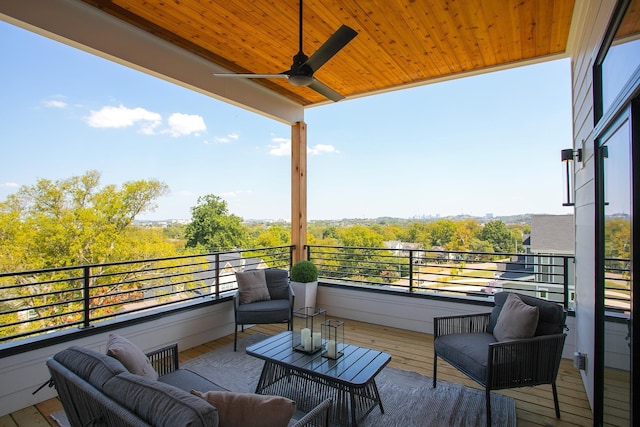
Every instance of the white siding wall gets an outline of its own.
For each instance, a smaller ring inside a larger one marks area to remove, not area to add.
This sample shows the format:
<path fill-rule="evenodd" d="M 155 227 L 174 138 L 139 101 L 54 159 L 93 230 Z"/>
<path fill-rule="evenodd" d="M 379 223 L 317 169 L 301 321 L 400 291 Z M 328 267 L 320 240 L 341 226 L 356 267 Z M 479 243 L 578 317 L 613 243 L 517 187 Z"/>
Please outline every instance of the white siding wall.
<path fill-rule="evenodd" d="M 574 149 L 583 148 L 583 164 L 578 163 L 575 179 L 576 274 L 576 315 L 577 329 L 576 346 L 577 350 L 587 354 L 587 368 L 582 373 L 589 400 L 593 408 L 594 338 L 595 294 L 595 220 L 594 145 L 593 125 L 594 121 L 593 94 L 593 65 L 616 2 L 612 0 L 590 1 L 577 19 L 584 20 L 580 24 L 581 33 L 576 35 L 575 51 L 572 56 L 572 90 Z"/>

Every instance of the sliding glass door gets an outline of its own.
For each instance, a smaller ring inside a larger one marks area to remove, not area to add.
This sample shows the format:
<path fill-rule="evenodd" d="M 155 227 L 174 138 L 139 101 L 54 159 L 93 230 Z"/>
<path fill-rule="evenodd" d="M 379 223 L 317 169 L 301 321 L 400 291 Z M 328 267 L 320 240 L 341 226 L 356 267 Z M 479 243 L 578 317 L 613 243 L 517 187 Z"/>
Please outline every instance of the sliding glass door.
<path fill-rule="evenodd" d="M 638 313 L 638 287 L 634 280 L 634 266 L 640 265 L 640 225 L 634 227 L 634 219 L 640 217 L 640 125 L 640 0 L 619 0 L 608 27 L 594 66 L 595 161 L 596 207 L 596 260 L 595 318 L 594 401 L 594 425 L 621 426 L 640 425 L 640 414 L 633 404 L 640 394 L 640 349 L 633 343 L 638 343 L 640 323 L 633 313 Z"/>
<path fill-rule="evenodd" d="M 629 111 L 616 121 L 600 139 L 597 151 L 600 169 L 599 201 L 600 259 L 599 279 L 596 291 L 597 329 L 601 342 L 598 349 L 599 380 L 596 386 L 601 406 L 599 412 L 603 422 L 597 425 L 623 426 L 630 425 L 631 405 L 631 375 L 632 371 L 631 356 L 630 325 L 632 302 L 632 225 L 633 189 L 631 123 Z"/>

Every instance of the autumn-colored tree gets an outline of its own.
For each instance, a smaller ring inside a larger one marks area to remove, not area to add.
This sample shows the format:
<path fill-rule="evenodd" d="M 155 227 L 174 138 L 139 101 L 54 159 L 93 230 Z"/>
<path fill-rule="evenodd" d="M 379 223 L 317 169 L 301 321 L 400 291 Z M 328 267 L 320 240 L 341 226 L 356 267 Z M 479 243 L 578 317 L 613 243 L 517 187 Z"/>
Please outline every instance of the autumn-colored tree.
<path fill-rule="evenodd" d="M 91 307 L 104 313 L 115 309 L 115 305 L 107 305 L 105 301 L 115 302 L 135 298 L 132 292 L 123 296 L 122 292 L 137 289 L 136 279 L 147 274 L 134 265 L 127 266 L 126 280 L 118 280 L 119 266 L 104 264 L 118 261 L 166 257 L 174 254 L 175 250 L 157 231 L 138 229 L 131 226 L 136 215 L 156 209 L 156 199 L 168 192 L 166 184 L 154 180 L 125 182 L 120 188 L 114 185 L 100 186 L 100 172 L 89 171 L 82 175 L 56 181 L 41 178 L 35 185 L 22 187 L 0 204 L 0 266 L 3 271 L 15 272 L 95 264 L 89 279 Z M 14 301 L 2 317 L 3 325 L 14 325 L 17 319 L 16 309 L 29 310 L 36 317 L 42 319 L 40 324 L 31 324 L 29 328 L 45 328 L 79 320 L 82 282 L 78 277 L 78 269 L 10 276 L 0 283 L 2 299 Z M 15 328 L 0 331 L 0 335 L 11 333 Z M 101 310 L 103 304 L 109 307 Z"/>
<path fill-rule="evenodd" d="M 156 180 L 125 182 L 120 189 L 114 185 L 100 186 L 100 172 L 90 171 L 83 175 L 57 181 L 41 179 L 33 186 L 24 186 L 0 204 L 0 265 L 9 270 L 52 268 L 85 264 L 94 264 L 129 259 L 136 255 L 137 249 L 127 243 L 128 236 L 123 232 L 128 229 L 137 215 L 156 209 L 156 200 L 168 191 L 167 185 Z M 20 254 L 19 260 L 14 254 Z"/>

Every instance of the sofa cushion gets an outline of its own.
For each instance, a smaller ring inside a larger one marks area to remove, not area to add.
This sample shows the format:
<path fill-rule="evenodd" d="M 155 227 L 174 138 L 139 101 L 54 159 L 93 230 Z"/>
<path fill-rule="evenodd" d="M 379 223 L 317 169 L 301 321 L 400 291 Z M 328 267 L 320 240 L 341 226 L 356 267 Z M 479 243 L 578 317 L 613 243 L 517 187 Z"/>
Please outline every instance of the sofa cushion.
<path fill-rule="evenodd" d="M 216 408 L 199 398 L 189 393 L 167 384 L 127 372 L 123 372 L 109 380 L 104 385 L 103 390 L 106 395 L 131 411 L 150 424 L 157 427 L 175 427 L 186 426 L 193 427 L 218 425 L 218 416 Z"/>
<path fill-rule="evenodd" d="M 160 376 L 158 380 L 165 383 L 177 387 L 189 393 L 192 389 L 211 391 L 209 390 L 226 391 L 226 389 L 212 382 L 198 374 L 188 369 L 178 369 L 167 374 Z"/>
<path fill-rule="evenodd" d="M 528 338 L 532 337 L 536 331 L 539 315 L 538 307 L 527 305 L 514 293 L 510 293 L 505 303 L 502 308 L 495 327 L 493 333 L 498 341 L 503 341 Z"/>
<path fill-rule="evenodd" d="M 192 393 L 202 398 L 218 409 L 220 427 L 243 427 L 250 426 L 273 427 L 286 427 L 295 412 L 296 406 L 294 401 L 284 397 L 249 393 L 242 393 L 218 391 L 209 391 L 205 393 L 193 390 Z"/>
<path fill-rule="evenodd" d="M 562 333 L 564 329 L 566 317 L 566 312 L 562 306 L 558 303 L 522 294 L 517 294 L 525 304 L 538 307 L 539 311 L 539 318 L 537 327 L 534 336 L 557 334 Z M 488 327 L 488 332 L 492 334 L 502 308 L 510 292 L 500 292 L 495 295 L 495 306 L 490 316 L 490 321 Z"/>
<path fill-rule="evenodd" d="M 289 280 L 288 271 L 280 269 L 265 269 L 265 274 L 268 290 L 271 299 L 289 299 Z"/>
<path fill-rule="evenodd" d="M 265 273 L 263 269 L 244 272 L 236 272 L 236 277 L 240 299 L 240 304 L 248 304 L 254 302 L 269 300 L 271 299 L 267 286 Z"/>
<path fill-rule="evenodd" d="M 257 323 L 255 324 L 275 323 L 287 321 L 290 317 L 291 307 L 288 300 L 284 300 L 276 299 L 277 300 L 262 301 L 244 305 L 239 305 L 237 312 L 239 322 L 246 324 Z"/>
<path fill-rule="evenodd" d="M 127 368 L 129 372 L 139 375 L 145 376 L 155 381 L 158 379 L 158 375 L 145 354 L 137 346 L 127 339 L 117 334 L 109 334 L 107 345 L 107 354 L 117 359 Z"/>
<path fill-rule="evenodd" d="M 492 334 L 486 333 L 465 333 L 461 334 L 454 334 L 439 336 L 434 342 L 437 353 L 440 357 L 457 367 L 466 374 L 475 380 L 483 383 L 486 379 L 487 366 L 488 362 L 489 344 L 497 342 L 496 338 Z"/>
<path fill-rule="evenodd" d="M 126 367 L 120 362 L 114 358 L 86 348 L 72 346 L 54 355 L 54 359 L 60 363 L 97 389 L 102 390 L 103 386 L 108 380 L 117 375 L 127 371 Z"/>

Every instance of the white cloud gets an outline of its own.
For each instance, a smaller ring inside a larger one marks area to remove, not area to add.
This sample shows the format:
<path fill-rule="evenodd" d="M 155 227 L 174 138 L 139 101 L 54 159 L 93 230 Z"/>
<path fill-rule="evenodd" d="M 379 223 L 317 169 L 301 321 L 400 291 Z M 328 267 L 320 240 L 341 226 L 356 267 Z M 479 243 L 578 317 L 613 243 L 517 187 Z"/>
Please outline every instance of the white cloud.
<path fill-rule="evenodd" d="M 96 128 L 123 128 L 133 126 L 137 124 L 141 133 L 151 135 L 155 133 L 155 128 L 161 124 L 162 120 L 160 114 L 149 111 L 139 107 L 131 109 L 121 105 L 117 107 L 107 106 L 97 111 L 92 110 L 89 117 L 86 120 L 89 126 Z"/>
<path fill-rule="evenodd" d="M 316 145 L 308 148 L 307 152 L 312 155 L 318 155 L 324 153 L 334 153 L 338 154 L 340 152 L 336 150 L 334 146 L 325 144 L 318 144 Z"/>
<path fill-rule="evenodd" d="M 277 156 L 289 156 L 291 153 L 291 140 L 279 137 L 274 137 L 271 141 L 275 144 L 268 145 L 269 149 L 269 154 Z M 338 154 L 339 152 L 334 146 L 325 144 L 319 144 L 307 148 L 307 153 L 311 155 L 319 155 L 323 153 L 334 153 Z"/>
<path fill-rule="evenodd" d="M 2 184 L 0 184 L 0 187 L 5 188 L 16 188 L 20 186 L 16 183 L 10 182 L 6 182 Z"/>
<path fill-rule="evenodd" d="M 272 138 L 273 145 L 268 145 L 269 149 L 269 154 L 277 156 L 287 156 L 291 154 L 291 140 L 279 137 Z"/>
<path fill-rule="evenodd" d="M 206 125 L 202 116 L 178 113 L 174 113 L 168 118 L 169 132 L 173 137 L 195 134 L 197 136 L 199 132 L 206 131 Z"/>
<path fill-rule="evenodd" d="M 67 107 L 68 104 L 66 102 L 59 100 L 42 100 L 42 105 L 48 108 L 58 108 L 62 109 Z"/>
<path fill-rule="evenodd" d="M 235 191 L 227 192 L 222 192 L 218 195 L 223 198 L 234 198 L 238 197 L 243 194 L 251 194 L 253 190 L 239 190 Z"/>
<path fill-rule="evenodd" d="M 214 137 L 213 141 L 215 142 L 213 143 L 229 143 L 233 141 L 237 141 L 239 139 L 239 135 L 236 133 L 232 133 L 225 136 L 219 137 Z"/>

